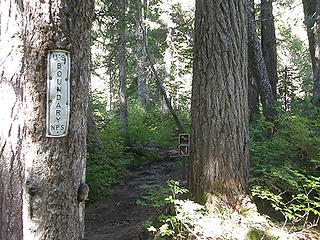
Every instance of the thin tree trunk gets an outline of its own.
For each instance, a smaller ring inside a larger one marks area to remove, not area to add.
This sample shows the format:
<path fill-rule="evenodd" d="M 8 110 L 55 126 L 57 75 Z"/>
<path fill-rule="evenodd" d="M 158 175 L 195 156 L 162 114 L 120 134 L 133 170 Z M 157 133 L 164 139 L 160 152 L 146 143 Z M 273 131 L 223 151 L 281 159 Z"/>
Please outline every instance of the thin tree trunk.
<path fill-rule="evenodd" d="M 149 61 L 149 65 L 155 77 L 155 79 L 161 94 L 162 95 L 167 106 L 170 112 L 173 117 L 177 127 L 180 133 L 183 133 L 184 131 L 183 127 L 171 104 L 170 100 L 169 100 L 165 89 L 162 84 L 161 80 L 157 73 L 156 69 L 155 69 L 153 61 L 148 50 L 148 48 L 146 40 L 146 34 L 143 30 L 144 39 L 145 39 L 144 43 L 148 60 Z"/>
<path fill-rule="evenodd" d="M 196 0 L 196 6 L 193 74 L 191 117 L 191 142 L 189 170 L 189 187 L 192 194 L 198 199 L 210 203 L 215 202 L 216 198 L 222 199 L 225 203 L 236 206 L 246 194 L 249 167 L 248 152 L 248 114 L 247 51 L 247 40 L 246 9 L 244 0 L 216 1 Z"/>
<path fill-rule="evenodd" d="M 84 231 L 84 205 L 77 202 L 79 184 L 85 180 L 86 148 L 86 127 L 88 96 L 88 85 L 90 77 L 90 34 L 91 24 L 94 13 L 94 1 L 81 0 L 41 1 L 20 1 L 2 0 L 0 6 L 1 26 L 0 37 L 1 41 L 0 62 L 0 103 L 1 109 L 0 126 L 0 239 L 7 240 L 44 240 L 61 239 L 76 240 L 83 239 Z M 66 79 L 70 84 L 70 113 L 69 130 L 67 136 L 59 138 L 52 138 L 46 137 L 46 100 L 47 58 L 48 50 L 61 49 L 70 51 L 71 64 L 70 79 Z"/>
<path fill-rule="evenodd" d="M 142 107 L 146 109 L 149 103 L 148 91 L 147 78 L 147 58 L 146 51 L 144 43 L 148 39 L 144 39 L 144 31 L 146 34 L 145 17 L 145 13 L 147 6 L 147 0 L 137 0 L 138 3 L 136 17 L 136 34 L 137 40 L 136 49 L 137 65 L 136 63 L 137 81 L 137 92 L 138 98 Z"/>
<path fill-rule="evenodd" d="M 313 103 L 316 107 L 320 107 L 320 0 L 302 0 L 303 6 L 304 7 L 305 23 L 307 28 L 307 32 L 309 44 L 309 50 L 311 58 L 313 73 Z"/>
<path fill-rule="evenodd" d="M 259 90 L 257 85 L 256 80 L 253 76 L 251 70 L 252 68 L 249 67 L 248 70 L 248 95 L 249 113 L 249 117 L 250 121 L 254 120 L 257 115 L 259 111 L 259 105 L 258 107 L 259 101 Z M 249 66 L 251 66 L 250 60 L 249 62 Z M 250 58 L 250 55 L 249 56 Z"/>
<path fill-rule="evenodd" d="M 87 150 L 89 153 L 93 153 L 97 150 L 99 150 L 103 152 L 105 152 L 105 149 L 99 137 L 99 135 L 94 119 L 90 105 L 89 105 L 88 109 L 87 118 Z"/>
<path fill-rule="evenodd" d="M 91 80 L 89 83 L 89 102 L 87 112 L 87 139 L 86 137 L 87 143 L 87 149 L 88 153 L 94 153 L 96 149 L 97 149 L 104 152 L 105 150 L 103 145 L 99 137 L 99 135 L 95 122 L 90 105 L 90 99 L 92 99 L 92 95 Z"/>
<path fill-rule="evenodd" d="M 109 103 L 108 110 L 111 111 L 113 110 L 113 96 L 115 95 L 114 92 L 114 83 L 115 81 L 114 76 L 112 71 L 110 71 L 109 76 Z"/>
<path fill-rule="evenodd" d="M 173 53 L 172 34 L 173 30 L 171 25 L 170 27 L 170 22 L 172 21 L 168 21 L 167 33 L 166 42 L 167 47 L 164 53 L 165 74 L 165 79 L 162 81 L 169 83 L 170 83 L 170 79 L 172 75 L 173 76 L 172 68 L 173 60 Z M 168 108 L 164 96 L 161 100 L 161 108 L 163 112 L 167 112 L 168 110 Z M 171 99 L 169 95 L 169 100 L 171 104 Z"/>
<path fill-rule="evenodd" d="M 277 97 L 277 82 L 278 84 L 277 75 L 277 59 L 276 42 L 275 29 L 273 13 L 273 5 L 272 7 L 273 0 L 261 0 L 261 42 L 263 55 L 268 74 L 273 93 L 273 97 L 276 101 Z"/>
<path fill-rule="evenodd" d="M 147 49 L 147 54 L 149 61 L 150 66 L 153 73 L 155 77 L 156 81 L 157 84 L 161 94 L 162 95 L 167 106 L 172 116 L 180 133 L 183 133 L 184 131 L 183 127 L 171 104 L 170 100 L 168 99 L 166 91 L 163 86 L 160 78 L 157 73 L 156 68 L 155 70 L 154 64 L 149 54 L 148 50 Z"/>
<path fill-rule="evenodd" d="M 320 107 L 320 0 L 317 0 L 316 9 L 316 19 L 317 19 L 314 27 L 315 37 L 315 59 L 313 74 L 313 84 L 314 82 L 313 91 L 313 102 L 316 107 Z"/>
<path fill-rule="evenodd" d="M 266 119 L 266 120 L 274 122 L 276 114 L 275 107 L 275 100 L 273 96 L 272 88 L 270 82 L 266 66 L 264 60 L 260 44 L 258 38 L 257 34 L 253 11 L 252 7 L 249 4 L 248 9 L 248 44 L 249 54 L 252 58 L 250 60 L 251 66 L 249 66 L 257 81 L 259 88 L 260 99 L 262 104 L 263 109 L 263 113 Z"/>
<path fill-rule="evenodd" d="M 127 106 L 126 85 L 126 59 L 125 38 L 125 8 L 126 10 L 125 0 L 120 0 L 119 3 L 119 7 L 120 17 L 119 22 L 120 26 L 119 39 L 119 90 L 120 112 L 121 132 L 124 136 L 126 134 L 128 129 L 127 114 Z"/>

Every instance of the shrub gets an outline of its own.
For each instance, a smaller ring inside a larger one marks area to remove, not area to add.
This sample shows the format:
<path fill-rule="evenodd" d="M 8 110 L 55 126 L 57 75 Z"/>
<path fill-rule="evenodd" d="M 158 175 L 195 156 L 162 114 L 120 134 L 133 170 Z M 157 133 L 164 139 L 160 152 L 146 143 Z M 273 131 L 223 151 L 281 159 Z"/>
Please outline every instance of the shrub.
<path fill-rule="evenodd" d="M 127 165 L 128 161 L 127 159 L 115 158 L 110 158 L 106 157 L 105 153 L 100 151 L 90 154 L 87 161 L 86 176 L 86 181 L 90 188 L 89 195 L 89 202 L 93 202 L 104 199 L 108 197 L 112 191 L 111 186 L 118 183 L 122 176 L 124 176 L 126 172 L 125 166 Z"/>
<path fill-rule="evenodd" d="M 250 130 L 250 149 L 252 165 L 251 169 L 252 177 L 250 180 L 250 186 L 251 192 L 255 199 L 260 199 L 268 203 L 271 208 L 282 215 L 285 223 L 289 222 L 292 224 L 298 223 L 304 225 L 311 224 L 316 221 L 320 216 L 320 203 L 319 199 L 320 191 L 320 182 L 319 173 L 315 170 L 319 164 L 320 160 L 320 138 L 315 133 L 319 126 L 310 118 L 303 116 L 290 116 L 286 115 L 281 118 L 277 125 L 277 129 L 273 137 L 267 137 L 266 130 L 270 124 L 266 122 L 261 118 L 251 125 Z M 262 210 L 271 212 L 266 206 Z"/>

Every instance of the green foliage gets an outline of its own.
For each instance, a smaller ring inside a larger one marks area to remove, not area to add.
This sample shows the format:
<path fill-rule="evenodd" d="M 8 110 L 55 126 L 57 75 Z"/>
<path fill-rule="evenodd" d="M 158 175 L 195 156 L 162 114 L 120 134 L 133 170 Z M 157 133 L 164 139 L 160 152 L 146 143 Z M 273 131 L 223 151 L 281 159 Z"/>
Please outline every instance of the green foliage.
<path fill-rule="evenodd" d="M 252 166 L 251 170 L 253 176 L 250 180 L 250 187 L 252 195 L 257 199 L 261 199 L 267 201 L 275 211 L 280 212 L 284 218 L 286 223 L 288 221 L 292 224 L 297 223 L 305 225 L 310 224 L 313 219 L 320 217 L 320 203 L 319 199 L 320 191 L 320 180 L 318 171 L 316 170 L 319 166 L 320 156 L 320 146 L 319 125 L 317 121 L 311 117 L 301 116 L 291 116 L 285 115 L 280 118 L 277 124 L 276 131 L 273 137 L 267 137 L 266 132 L 271 125 L 260 118 L 250 126 L 250 146 Z M 263 210 L 268 211 L 268 209 Z"/>
<path fill-rule="evenodd" d="M 150 143 L 161 146 L 171 146 L 176 143 L 177 134 L 175 131 L 175 125 L 171 115 L 168 113 L 164 113 L 155 106 L 151 106 L 146 110 L 142 108 L 137 100 L 130 100 L 128 103 L 128 133 L 127 146 L 124 146 L 124 140 L 120 133 L 120 124 L 118 110 L 117 108 L 112 111 L 106 111 L 106 101 L 101 97 L 102 93 L 94 92 L 92 99 L 92 106 L 95 119 L 101 137 L 104 143 L 108 145 L 105 146 L 106 149 L 111 149 L 118 155 L 125 150 L 134 152 L 141 151 L 141 146 Z M 184 118 L 186 123 L 190 122 L 188 115 L 182 112 L 178 114 Z"/>
<path fill-rule="evenodd" d="M 170 192 L 169 189 L 160 185 L 143 185 L 139 187 L 147 191 L 147 194 L 142 196 L 142 199 L 139 199 L 135 202 L 139 205 L 145 206 L 148 205 L 154 207 L 160 207 L 165 205 L 169 202 L 166 199 Z"/>
<path fill-rule="evenodd" d="M 147 190 L 147 194 L 141 197 L 143 198 L 137 200 L 137 204 L 145 206 L 146 205 L 159 208 L 169 204 L 173 205 L 175 210 L 175 202 L 178 200 L 177 197 L 187 193 L 188 191 L 187 189 L 180 187 L 179 182 L 172 180 L 167 180 L 167 188 L 159 185 L 142 185 L 141 188 Z M 157 219 L 158 223 L 160 226 L 156 228 L 153 224 L 149 222 L 146 225 L 149 231 L 154 233 L 155 237 L 154 239 L 164 239 L 161 237 L 170 237 L 170 239 L 178 239 L 187 231 L 183 225 L 179 220 L 174 209 L 174 214 L 164 215 L 166 214 L 160 214 Z"/>
<path fill-rule="evenodd" d="M 260 229 L 255 228 L 251 228 L 247 233 L 246 238 L 246 240 L 275 240 L 280 239 L 277 237 L 271 237 L 266 234 L 265 231 L 264 231 Z"/>
<path fill-rule="evenodd" d="M 142 7 L 144 11 L 144 19 L 141 20 L 146 28 L 146 37 L 148 45 L 148 51 L 155 64 L 156 69 L 174 106 L 179 109 L 187 110 L 190 106 L 191 86 L 193 31 L 194 10 L 184 8 L 178 4 L 170 4 L 164 8 L 168 4 L 160 0 L 149 1 L 147 6 L 140 1 L 128 1 L 125 16 L 120 12 L 116 1 L 100 0 L 96 0 L 96 19 L 93 25 L 92 35 L 93 43 L 93 58 L 92 71 L 94 76 L 93 81 L 99 79 L 107 87 L 109 92 L 112 96 L 112 105 L 116 104 L 118 97 L 118 83 L 117 79 L 119 66 L 118 59 L 118 36 L 120 29 L 124 29 L 119 20 L 121 16 L 125 18 L 126 44 L 126 64 L 127 100 L 137 99 L 137 75 L 136 62 L 137 64 L 136 48 L 141 39 L 137 24 L 137 10 Z M 150 69 L 145 69 L 144 73 L 148 80 L 148 98 L 154 103 L 160 106 L 162 98 L 154 79 L 154 74 L 150 72 Z M 166 51 L 170 51 L 172 58 L 170 62 L 171 68 L 168 73 L 165 65 L 167 62 L 164 57 Z M 149 68 L 149 64 L 146 57 L 143 58 Z M 168 40 L 169 34 L 172 40 Z M 171 26 L 168 22 L 172 22 Z"/>
<path fill-rule="evenodd" d="M 148 111 L 144 110 L 138 103 L 136 100 L 131 100 L 128 105 L 128 122 L 129 128 L 128 133 L 131 144 L 138 145 L 149 143 L 151 142 L 158 146 L 171 146 L 175 143 L 177 134 L 174 128 L 175 125 L 173 121 L 172 116 L 168 113 L 164 113 L 160 111 L 161 110 L 154 106 L 149 107 Z"/>
<path fill-rule="evenodd" d="M 279 31 L 279 44 L 277 45 L 278 59 L 278 79 L 279 83 L 278 87 L 279 91 L 279 98 L 283 105 L 283 109 L 286 111 L 290 110 L 292 104 L 300 98 L 309 98 L 312 94 L 312 70 L 309 51 L 307 42 L 302 40 L 300 36 L 294 33 L 293 27 L 298 24 L 298 19 L 293 20 L 294 16 L 286 14 L 279 16 L 277 23 L 277 28 Z M 300 5 L 294 0 L 294 6 Z M 280 1 L 276 3 L 279 4 L 283 6 Z M 291 6 L 286 3 L 285 3 L 286 6 Z"/>
<path fill-rule="evenodd" d="M 167 187 L 163 187 L 163 186 L 157 184 L 155 185 L 141 185 L 140 188 L 146 190 L 146 194 L 143 194 L 142 199 L 137 199 L 137 204 L 144 206 L 148 205 L 154 207 L 162 207 L 168 204 L 168 203 L 172 203 L 176 200 L 177 196 L 179 196 L 188 192 L 185 188 L 181 188 L 179 182 L 172 180 L 168 180 L 167 183 Z"/>
<path fill-rule="evenodd" d="M 163 146 L 175 146 L 177 139 L 177 135 L 172 118 L 169 114 L 163 113 L 155 107 L 150 106 L 148 112 L 141 107 L 135 99 L 128 103 L 128 134 L 126 140 L 120 133 L 120 123 L 117 109 L 108 112 L 106 109 L 106 102 L 103 98 L 103 93 L 94 92 L 92 99 L 91 106 L 100 138 L 106 151 L 105 153 L 100 151 L 89 154 L 87 164 L 87 181 L 90 187 L 90 193 L 89 198 L 91 202 L 105 198 L 111 191 L 112 185 L 116 184 L 126 172 L 127 165 L 145 165 L 160 158 L 159 153 L 148 151 L 146 147 L 150 145 Z M 188 115 L 181 113 L 180 115 L 184 117 L 186 122 L 189 122 Z"/>
<path fill-rule="evenodd" d="M 175 3 L 172 7 L 170 14 L 172 21 L 176 26 L 173 30 L 173 43 L 175 48 L 178 52 L 177 58 L 183 65 L 183 69 L 179 69 L 179 72 L 181 72 L 181 75 L 188 73 L 192 73 L 193 46 L 194 22 L 194 13 L 195 9 L 183 10 L 181 3 Z"/>
<path fill-rule="evenodd" d="M 86 175 L 86 181 L 90 188 L 89 195 L 89 202 L 93 202 L 104 199 L 109 196 L 112 190 L 111 188 L 114 184 L 118 183 L 119 179 L 127 172 L 124 167 L 127 163 L 127 161 L 120 158 L 107 158 L 104 152 L 99 151 L 89 155 L 87 162 Z"/>
<path fill-rule="evenodd" d="M 111 193 L 112 185 L 117 184 L 126 173 L 126 166 L 132 161 L 133 157 L 126 151 L 125 140 L 120 133 L 120 123 L 117 117 L 115 117 L 107 112 L 105 106 L 102 96 L 102 93 L 95 93 L 92 98 L 91 107 L 95 120 L 96 125 L 99 132 L 99 136 L 106 151 L 104 153 L 100 150 L 89 154 L 87 162 L 86 175 L 87 182 L 90 187 L 89 198 L 90 202 L 94 202 L 106 198 Z"/>

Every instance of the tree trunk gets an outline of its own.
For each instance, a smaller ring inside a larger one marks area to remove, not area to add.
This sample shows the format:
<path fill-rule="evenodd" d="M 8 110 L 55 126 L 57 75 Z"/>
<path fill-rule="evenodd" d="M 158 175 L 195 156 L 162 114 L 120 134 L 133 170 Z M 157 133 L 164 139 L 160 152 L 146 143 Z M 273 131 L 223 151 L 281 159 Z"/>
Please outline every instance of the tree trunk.
<path fill-rule="evenodd" d="M 313 73 L 313 102 L 316 107 L 320 107 L 320 0 L 302 0 L 303 4 L 305 19 L 305 23 L 307 28 L 307 32 L 309 44 L 309 50 L 311 58 Z"/>
<path fill-rule="evenodd" d="M 189 171 L 189 186 L 192 194 L 210 204 L 217 195 L 230 205 L 236 205 L 246 193 L 249 166 L 248 153 L 248 105 L 247 58 L 247 28 L 245 0 L 215 1 L 196 0 L 196 7 L 194 53 L 191 118 L 191 145 Z"/>
<path fill-rule="evenodd" d="M 167 24 L 167 28 L 166 45 L 167 46 L 165 51 L 164 54 L 165 73 L 165 77 L 162 82 L 161 80 L 161 85 L 164 87 L 162 83 L 164 82 L 165 83 L 170 84 L 170 80 L 174 73 L 172 72 L 173 68 L 172 66 L 173 64 L 174 59 L 173 58 L 173 52 L 174 46 L 172 42 L 172 32 L 173 34 L 172 20 L 169 20 Z M 163 113 L 167 113 L 169 109 L 164 96 L 163 98 L 162 96 L 161 103 L 161 109 Z M 171 100 L 170 93 L 169 95 L 169 99 L 168 99 L 171 105 L 172 101 Z"/>
<path fill-rule="evenodd" d="M 115 75 L 112 70 L 109 70 L 107 76 L 108 74 L 109 79 L 109 83 L 108 84 L 109 88 L 109 92 L 107 93 L 108 97 L 107 111 L 112 111 L 114 108 L 114 97 L 116 94 L 115 89 L 114 91 L 114 86 L 117 80 L 115 76 Z"/>
<path fill-rule="evenodd" d="M 163 98 L 165 103 L 171 114 L 172 115 L 177 127 L 178 131 L 181 133 L 185 132 L 184 131 L 183 127 L 171 104 L 170 100 L 169 100 L 165 89 L 162 84 L 161 80 L 154 66 L 154 63 L 152 59 L 148 50 L 146 34 L 143 30 L 144 40 L 144 44 L 147 56 L 151 70 L 153 73 L 157 84 L 160 91 L 160 93 Z"/>
<path fill-rule="evenodd" d="M 273 97 L 276 101 L 277 97 L 277 82 L 278 84 L 277 75 L 277 62 L 276 41 L 275 30 L 273 12 L 273 5 L 272 7 L 273 0 L 261 0 L 261 42 L 263 55 L 268 74 L 270 83 L 272 88 Z"/>
<path fill-rule="evenodd" d="M 272 89 L 269 78 L 266 66 L 264 60 L 260 44 L 258 39 L 254 17 L 252 6 L 248 5 L 248 11 L 247 9 L 248 19 L 248 46 L 250 70 L 254 77 L 257 81 L 259 89 L 260 98 L 262 105 L 263 109 L 263 113 L 266 119 L 267 120 L 273 122 L 275 119 L 276 114 L 275 107 L 275 100 L 273 96 Z"/>
<path fill-rule="evenodd" d="M 105 149 L 102 143 L 100 137 L 99 139 L 99 134 L 96 126 L 92 112 L 90 105 L 88 108 L 87 117 L 87 149 L 88 153 L 93 153 L 97 150 L 99 150 L 103 152 L 105 152 Z"/>
<path fill-rule="evenodd" d="M 150 66 L 153 73 L 155 77 L 158 87 L 166 105 L 170 112 L 176 124 L 177 128 L 180 133 L 183 133 L 184 131 L 183 127 L 176 113 L 171 104 L 170 100 L 168 99 L 166 91 L 162 84 L 160 77 L 158 75 L 153 62 L 150 55 L 149 54 L 147 49 L 147 53 L 149 61 Z"/>
<path fill-rule="evenodd" d="M 253 47 L 248 44 L 248 94 L 249 114 L 249 119 L 250 121 L 254 120 L 257 115 L 259 112 L 259 90 L 257 82 L 257 78 L 256 71 L 253 70 L 257 67 L 255 67 L 254 54 Z M 248 2 L 248 6 L 252 9 L 254 9 L 254 2 L 253 0 L 249 0 Z M 253 14 L 253 19 L 254 17 L 254 12 Z M 248 32 L 249 36 L 250 32 Z"/>
<path fill-rule="evenodd" d="M 50 1 L 20 1 L 2 0 L 0 8 L 1 14 L 0 90 L 0 103 L 1 107 L 0 130 L 0 239 L 22 240 L 83 239 L 84 229 L 84 205 L 77 202 L 78 187 L 85 179 L 86 149 L 86 127 L 88 96 L 88 84 L 90 77 L 90 33 L 92 18 L 94 11 L 94 2 L 85 0 L 76 1 L 72 0 Z M 61 49 L 70 51 L 71 60 L 70 83 L 70 112 L 69 131 L 66 137 L 52 138 L 46 137 L 46 93 L 47 63 L 46 58 L 48 51 L 54 49 Z"/>
<path fill-rule="evenodd" d="M 251 64 L 252 64 L 250 60 L 249 59 L 248 75 L 248 95 L 249 113 L 249 120 L 252 121 L 254 120 L 259 112 L 259 105 L 258 107 L 259 101 L 259 91 L 256 79 L 253 74 L 252 71 Z M 250 58 L 250 53 L 249 56 Z"/>
<path fill-rule="evenodd" d="M 144 46 L 144 42 L 147 41 L 144 37 L 144 31 L 146 34 L 145 17 L 145 13 L 147 6 L 147 0 L 137 0 L 138 3 L 136 15 L 136 36 L 137 40 L 136 49 L 137 64 L 136 62 L 137 82 L 137 93 L 140 104 L 145 109 L 147 108 L 149 101 L 148 95 L 147 74 L 147 59 L 146 50 Z"/>
<path fill-rule="evenodd" d="M 128 127 L 127 116 L 127 107 L 126 86 L 126 59 L 125 38 L 125 8 L 126 10 L 125 0 L 120 0 L 119 3 L 119 22 L 120 26 L 119 39 L 119 72 L 119 91 L 120 111 L 121 133 L 124 135 L 126 135 Z"/>

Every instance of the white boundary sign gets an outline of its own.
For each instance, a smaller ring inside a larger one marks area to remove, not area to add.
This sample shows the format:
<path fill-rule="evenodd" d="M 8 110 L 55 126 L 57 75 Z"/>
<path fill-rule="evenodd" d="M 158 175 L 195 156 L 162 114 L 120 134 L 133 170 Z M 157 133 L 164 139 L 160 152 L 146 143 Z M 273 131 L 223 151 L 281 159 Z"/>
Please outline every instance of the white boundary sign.
<path fill-rule="evenodd" d="M 47 96 L 46 103 L 47 107 L 46 112 L 46 137 L 62 137 L 67 135 L 69 123 L 70 107 L 70 52 L 63 50 L 49 50 L 47 57 Z"/>

